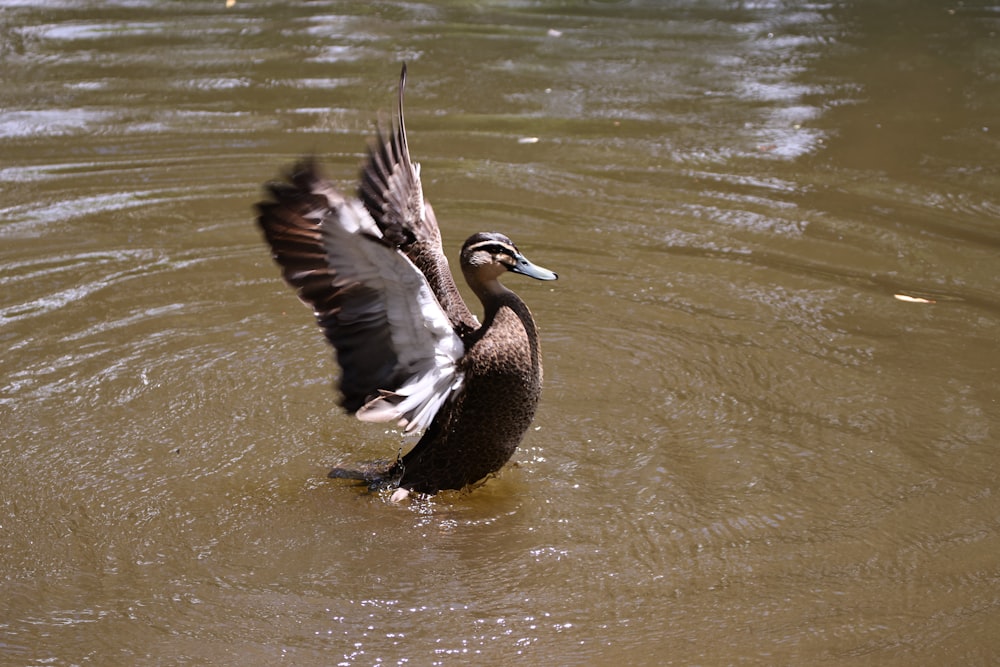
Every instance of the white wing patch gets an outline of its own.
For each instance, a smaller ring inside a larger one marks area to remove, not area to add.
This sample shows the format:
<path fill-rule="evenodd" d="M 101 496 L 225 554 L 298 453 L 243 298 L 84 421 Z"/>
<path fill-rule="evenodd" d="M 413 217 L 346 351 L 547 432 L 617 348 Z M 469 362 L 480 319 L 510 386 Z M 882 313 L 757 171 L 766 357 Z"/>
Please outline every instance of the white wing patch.
<path fill-rule="evenodd" d="M 330 197 L 324 192 L 332 207 L 322 223 L 328 264 L 335 270 L 340 284 L 360 283 L 379 292 L 389 324 L 390 336 L 398 359 L 395 376 L 405 378 L 395 391 L 384 390 L 356 412 L 357 419 L 368 422 L 397 422 L 408 434 L 426 428 L 447 399 L 462 387 L 463 377 L 456 364 L 464 353 L 464 345 L 455 333 L 423 274 L 399 251 L 366 237 L 382 238 L 382 234 L 361 201 Z"/>

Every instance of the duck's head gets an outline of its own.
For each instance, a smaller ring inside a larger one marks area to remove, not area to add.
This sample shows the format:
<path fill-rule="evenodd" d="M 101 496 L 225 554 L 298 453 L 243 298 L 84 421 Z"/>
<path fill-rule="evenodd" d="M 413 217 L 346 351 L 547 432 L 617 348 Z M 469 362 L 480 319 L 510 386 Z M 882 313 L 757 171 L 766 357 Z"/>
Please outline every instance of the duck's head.
<path fill-rule="evenodd" d="M 493 292 L 494 285 L 499 286 L 498 279 L 501 275 L 508 271 L 528 276 L 540 280 L 557 280 L 557 274 L 532 263 L 520 253 L 512 241 L 505 235 L 494 232 L 476 233 L 467 239 L 463 245 L 460 258 L 462 271 L 470 285 L 478 292 L 482 288 Z"/>

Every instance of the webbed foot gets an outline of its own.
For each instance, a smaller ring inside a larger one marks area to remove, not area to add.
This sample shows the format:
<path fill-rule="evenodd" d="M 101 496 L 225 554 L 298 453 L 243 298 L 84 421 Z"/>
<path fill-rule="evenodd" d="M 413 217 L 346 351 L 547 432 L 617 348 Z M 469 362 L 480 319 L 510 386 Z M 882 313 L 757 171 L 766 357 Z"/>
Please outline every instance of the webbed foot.
<path fill-rule="evenodd" d="M 401 459 L 397 457 L 396 461 L 379 460 L 360 463 L 355 468 L 335 467 L 328 474 L 328 478 L 353 480 L 361 482 L 368 486 L 371 492 L 398 487 L 403 475 L 404 468 Z"/>

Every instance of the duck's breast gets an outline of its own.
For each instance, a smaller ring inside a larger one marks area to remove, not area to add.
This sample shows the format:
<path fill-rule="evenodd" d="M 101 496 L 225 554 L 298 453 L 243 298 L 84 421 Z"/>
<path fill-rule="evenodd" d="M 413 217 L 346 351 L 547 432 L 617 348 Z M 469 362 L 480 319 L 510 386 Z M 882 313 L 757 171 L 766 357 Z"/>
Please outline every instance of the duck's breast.
<path fill-rule="evenodd" d="M 533 322 L 511 308 L 502 307 L 483 336 L 469 348 L 466 355 L 460 362 L 466 374 L 466 383 L 461 400 L 461 408 L 452 423 L 451 434 L 459 442 L 470 443 L 478 441 L 481 449 L 489 449 L 494 453 L 489 456 L 482 452 L 483 457 L 497 460 L 492 471 L 499 468 L 510 458 L 533 419 L 541 393 L 542 369 Z"/>
<path fill-rule="evenodd" d="M 463 388 L 453 401 L 444 407 L 425 437 L 404 460 L 406 470 L 402 484 L 427 493 L 448 488 L 459 489 L 499 470 L 511 458 L 533 419 L 541 391 L 541 366 L 533 324 L 513 309 L 502 307 L 481 337 L 469 346 L 460 364 L 465 376 Z"/>

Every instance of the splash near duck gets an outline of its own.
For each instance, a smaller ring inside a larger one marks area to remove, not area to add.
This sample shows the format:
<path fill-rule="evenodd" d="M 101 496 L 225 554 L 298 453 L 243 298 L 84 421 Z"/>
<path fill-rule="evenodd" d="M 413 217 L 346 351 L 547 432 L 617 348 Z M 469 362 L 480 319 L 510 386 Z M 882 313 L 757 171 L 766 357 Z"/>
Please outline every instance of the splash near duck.
<path fill-rule="evenodd" d="M 320 172 L 315 160 L 303 159 L 290 172 L 286 180 L 268 184 L 269 200 L 257 204 L 258 222 L 287 283 L 314 312 L 318 324 L 334 348 L 341 372 L 338 384 L 343 409 L 365 422 L 395 422 L 405 433 L 423 433 L 415 446 L 393 463 L 333 469 L 331 477 L 361 480 L 373 489 L 394 488 L 393 500 L 412 492 L 431 494 L 447 489 L 462 489 L 501 469 L 512 456 L 534 417 L 542 386 L 542 366 L 537 328 L 526 304 L 498 280 L 509 271 L 540 280 L 556 280 L 557 274 L 529 262 L 508 237 L 496 232 L 479 232 L 466 239 L 459 258 L 463 276 L 484 307 L 481 324 L 459 294 L 443 251 L 440 232 L 433 210 L 423 196 L 419 166 L 409 156 L 403 112 L 406 65 L 401 72 L 396 120 L 370 144 L 356 197 L 343 196 Z"/>

